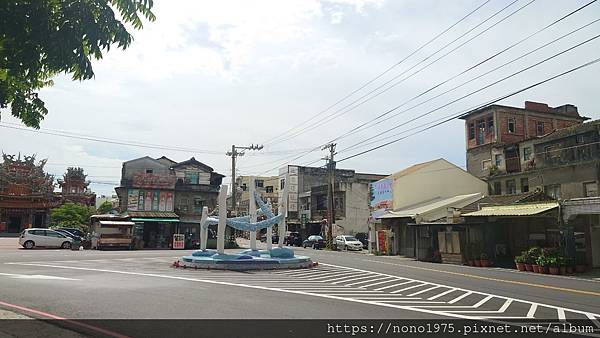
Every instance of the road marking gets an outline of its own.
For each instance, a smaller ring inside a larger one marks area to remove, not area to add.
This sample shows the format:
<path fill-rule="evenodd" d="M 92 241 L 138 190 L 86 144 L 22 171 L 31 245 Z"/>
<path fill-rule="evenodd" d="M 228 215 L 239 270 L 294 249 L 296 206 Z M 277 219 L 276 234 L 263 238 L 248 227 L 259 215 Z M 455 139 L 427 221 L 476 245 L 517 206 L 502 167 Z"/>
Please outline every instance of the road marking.
<path fill-rule="evenodd" d="M 560 321 L 565 321 L 566 319 L 566 317 L 564 309 L 560 308 L 557 309 L 557 314 Z"/>
<path fill-rule="evenodd" d="M 375 286 L 392 282 L 396 279 L 388 277 L 387 277 L 383 279 L 385 280 L 379 282 L 366 285 L 360 286 L 360 288 L 370 287 L 374 287 Z"/>
<path fill-rule="evenodd" d="M 408 290 L 415 288 L 421 287 L 426 285 L 429 283 L 422 283 L 420 284 L 419 284 L 407 287 L 402 289 L 391 291 L 391 293 L 396 294 L 394 293 L 399 293 L 403 291 Z"/>
<path fill-rule="evenodd" d="M 374 290 L 378 290 L 378 291 L 387 289 L 407 284 L 414 282 L 415 281 L 409 280 L 408 281 L 391 285 L 389 286 L 381 287 Z"/>
<path fill-rule="evenodd" d="M 372 287 L 374 285 L 380 284 L 381 283 L 376 283 L 372 284 L 372 282 L 376 281 L 385 280 L 390 280 L 390 278 L 388 277 L 380 277 L 378 278 L 371 278 L 370 280 L 364 281 L 355 282 L 350 284 L 346 284 L 346 286 L 354 286 L 366 283 L 368 284 L 364 286 L 368 286 Z"/>
<path fill-rule="evenodd" d="M 435 289 L 440 288 L 440 286 L 434 286 L 420 291 L 418 291 L 414 293 L 407 295 L 409 297 L 418 295 Z"/>
<path fill-rule="evenodd" d="M 465 293 L 459 296 L 448 302 L 449 304 L 453 304 L 474 293 L 470 292 L 465 292 Z"/>
<path fill-rule="evenodd" d="M 0 275 L 9 277 L 17 279 L 29 279 L 50 280 L 62 280 L 75 281 L 79 281 L 82 279 L 69 278 L 56 276 L 42 275 L 37 275 L 39 274 L 33 275 L 20 274 L 6 273 L 0 273 Z"/>
<path fill-rule="evenodd" d="M 470 274 L 443 270 L 430 268 L 412 266 L 403 264 L 384 262 L 379 261 L 375 260 L 367 260 L 363 259 L 363 261 L 372 262 L 383 264 L 387 264 L 428 271 L 443 273 L 448 274 L 457 275 L 465 277 L 474 278 L 493 281 L 535 287 L 556 290 L 568 292 L 584 294 L 589 295 L 596 296 L 600 297 L 600 292 L 573 289 L 554 286 L 548 285 L 525 282 L 503 279 Z"/>
<path fill-rule="evenodd" d="M 434 300 L 438 298 L 440 298 L 457 290 L 453 288 L 446 291 L 428 298 L 428 300 Z"/>
<path fill-rule="evenodd" d="M 531 306 L 526 316 L 528 318 L 534 318 L 534 316 L 538 306 L 537 304 L 531 304 Z"/>
<path fill-rule="evenodd" d="M 513 301 L 512 299 L 507 299 L 500 309 L 496 310 L 464 310 L 452 311 L 450 312 L 457 313 L 504 313 Z M 477 305 L 476 308 L 478 307 Z"/>

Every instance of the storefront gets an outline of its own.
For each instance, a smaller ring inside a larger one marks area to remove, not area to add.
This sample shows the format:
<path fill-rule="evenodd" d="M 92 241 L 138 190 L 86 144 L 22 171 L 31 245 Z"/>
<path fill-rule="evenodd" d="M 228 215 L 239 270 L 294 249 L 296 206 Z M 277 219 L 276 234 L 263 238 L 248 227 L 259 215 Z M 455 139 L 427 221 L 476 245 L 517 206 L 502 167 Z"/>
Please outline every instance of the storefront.
<path fill-rule="evenodd" d="M 135 223 L 134 230 L 135 244 L 136 248 L 155 249 L 167 249 L 172 248 L 173 235 L 177 233 L 181 233 L 179 217 L 175 213 L 165 212 L 150 212 L 146 213 L 140 212 L 131 212 L 129 215 L 131 222 Z"/>
<path fill-rule="evenodd" d="M 590 197 L 588 198 L 580 198 L 564 201 L 562 211 L 565 232 L 567 240 L 565 242 L 567 249 L 570 255 L 575 257 L 578 262 L 593 268 L 600 268 L 600 197 Z"/>

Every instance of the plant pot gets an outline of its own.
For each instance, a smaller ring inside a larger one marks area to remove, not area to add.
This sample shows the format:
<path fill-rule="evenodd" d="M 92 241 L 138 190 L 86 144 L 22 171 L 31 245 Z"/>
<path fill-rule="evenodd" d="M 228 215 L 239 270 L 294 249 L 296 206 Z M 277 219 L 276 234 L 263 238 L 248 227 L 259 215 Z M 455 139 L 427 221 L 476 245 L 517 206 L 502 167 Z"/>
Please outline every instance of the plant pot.
<path fill-rule="evenodd" d="M 526 271 L 532 272 L 533 270 L 533 268 L 531 264 L 525 264 L 525 267 Z"/>
<path fill-rule="evenodd" d="M 585 265 L 576 265 L 575 270 L 577 273 L 581 273 L 585 272 L 586 268 Z"/>
<path fill-rule="evenodd" d="M 532 268 L 534 273 L 539 273 L 540 271 L 540 266 L 536 264 L 532 264 Z"/>
<path fill-rule="evenodd" d="M 520 271 L 525 271 L 525 264 L 523 263 L 515 263 L 516 265 L 517 270 Z"/>
<path fill-rule="evenodd" d="M 480 262 L 481 266 L 484 267 L 489 267 L 490 265 L 490 263 L 488 259 L 481 259 Z"/>
<path fill-rule="evenodd" d="M 566 266 L 560 266 L 559 269 L 559 273 L 562 275 L 566 275 Z"/>
<path fill-rule="evenodd" d="M 474 266 L 474 261 L 472 260 L 468 260 L 468 265 L 470 266 Z"/>
<path fill-rule="evenodd" d="M 548 274 L 548 267 L 546 266 L 539 266 L 538 271 L 540 273 L 544 274 Z"/>
<path fill-rule="evenodd" d="M 481 267 L 481 261 L 479 260 L 474 260 L 473 263 L 474 261 L 474 266 L 479 267 Z"/>
<path fill-rule="evenodd" d="M 559 273 L 559 268 L 557 267 L 549 267 L 549 270 L 550 274 L 554 275 L 558 275 Z"/>
<path fill-rule="evenodd" d="M 571 275 L 574 273 L 574 267 L 572 266 L 567 266 L 566 269 L 566 274 Z"/>

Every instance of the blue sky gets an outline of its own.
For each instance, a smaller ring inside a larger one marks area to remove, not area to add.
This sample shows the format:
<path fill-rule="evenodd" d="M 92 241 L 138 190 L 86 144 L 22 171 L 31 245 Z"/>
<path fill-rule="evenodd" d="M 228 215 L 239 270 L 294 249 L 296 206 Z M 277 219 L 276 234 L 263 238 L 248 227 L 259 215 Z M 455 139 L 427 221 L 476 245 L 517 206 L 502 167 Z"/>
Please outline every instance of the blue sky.
<path fill-rule="evenodd" d="M 323 110 L 400 60 L 485 1 L 436 1 L 287 0 L 280 1 L 155 1 L 157 20 L 134 32 L 135 41 L 127 51 L 111 50 L 103 60 L 94 62 L 95 79 L 83 82 L 72 82 L 68 76 L 57 76 L 54 86 L 40 92 L 50 111 L 41 127 L 115 139 L 198 149 L 194 152 L 166 151 L 100 143 L 0 128 L 0 148 L 6 153 L 38 154 L 38 158 L 48 158 L 48 172 L 60 175 L 69 164 L 83 167 L 94 183 L 91 188 L 99 194 L 112 194 L 115 187 L 109 183 L 118 182 L 122 161 L 147 155 L 157 157 L 164 155 L 178 161 L 194 157 L 224 174 L 230 175 L 230 158 L 224 155 L 231 146 L 265 142 Z M 297 137 L 284 142 L 266 143 L 264 151 L 239 159 L 239 174 L 277 174 L 276 167 L 304 149 L 315 147 L 345 132 L 530 34 L 586 2 L 537 0 L 510 18 L 394 88 L 328 123 L 314 126 Z M 465 164 L 463 121 L 456 120 L 374 152 L 340 163 L 339 167 L 354 169 L 361 172 L 391 173 L 416 163 L 442 157 L 460 166 Z M 523 106 L 525 100 L 544 102 L 554 106 L 570 103 L 578 106 L 581 113 L 595 119 L 599 118 L 597 93 L 600 64 L 499 102 L 506 105 Z M 599 22 L 563 40 L 459 89 L 355 135 L 339 140 L 338 150 L 359 142 L 378 131 L 417 116 L 599 33 Z M 468 108 L 598 57 L 599 39 L 560 57 L 423 118 L 424 123 Z M 593 5 L 495 59 L 439 88 L 425 99 L 487 71 L 600 16 L 600 4 Z M 387 80 L 405 71 L 509 3 L 505 1 L 491 0 L 473 15 L 374 83 L 326 113 L 330 114 Z M 325 155 L 323 151 L 314 151 L 290 164 L 314 162 Z M 497 18 L 529 2 L 519 0 Z M 1 122 L 18 123 L 4 111 Z M 487 26 L 483 26 L 445 50 L 450 49 Z M 339 154 L 338 159 L 353 154 L 356 150 Z M 395 131 L 400 132 L 415 125 L 410 124 Z"/>

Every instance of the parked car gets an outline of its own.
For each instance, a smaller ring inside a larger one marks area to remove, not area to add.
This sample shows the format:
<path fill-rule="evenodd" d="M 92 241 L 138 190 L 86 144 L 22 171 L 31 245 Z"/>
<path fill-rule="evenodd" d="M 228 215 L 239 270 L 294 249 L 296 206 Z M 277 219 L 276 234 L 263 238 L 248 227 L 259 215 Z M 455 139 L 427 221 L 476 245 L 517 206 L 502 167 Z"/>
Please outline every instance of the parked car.
<path fill-rule="evenodd" d="M 338 249 L 345 250 L 362 250 L 363 244 L 357 239 L 353 236 L 345 235 L 340 235 L 335 238 L 335 244 Z"/>
<path fill-rule="evenodd" d="M 296 246 L 300 246 L 302 245 L 302 241 L 301 236 L 299 232 L 289 232 L 289 233 L 284 239 L 284 243 L 285 245 Z"/>
<path fill-rule="evenodd" d="M 53 230 L 62 230 L 67 231 L 82 238 L 86 238 L 86 234 L 82 231 L 80 229 L 74 228 L 64 227 L 60 227 Z"/>
<path fill-rule="evenodd" d="M 64 235 L 59 232 L 50 229 L 40 228 L 30 228 L 22 231 L 19 238 L 19 244 L 27 249 L 31 249 L 37 246 L 40 247 L 56 247 L 66 249 L 70 249 L 72 245 L 73 239 Z"/>
<path fill-rule="evenodd" d="M 323 237 L 319 235 L 312 235 L 307 238 L 307 239 L 303 241 L 302 245 L 305 249 L 307 247 L 311 247 L 314 249 L 320 249 L 325 247 L 325 241 Z"/>
<path fill-rule="evenodd" d="M 51 229 L 58 232 L 66 236 L 78 241 L 82 241 L 83 239 L 82 237 L 75 234 L 69 231 L 61 229 Z"/>
<path fill-rule="evenodd" d="M 363 248 L 368 248 L 369 237 L 367 233 L 362 232 L 355 234 L 355 238 L 357 239 L 363 244 Z"/>
<path fill-rule="evenodd" d="M 279 236 L 275 234 L 272 234 L 272 243 L 278 243 L 279 239 Z M 266 242 L 267 236 L 266 238 L 266 234 L 263 234 L 260 239 L 261 242 Z"/>

